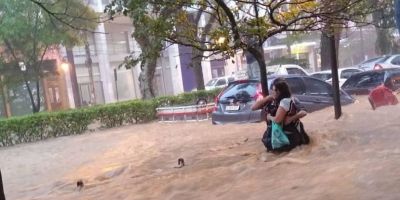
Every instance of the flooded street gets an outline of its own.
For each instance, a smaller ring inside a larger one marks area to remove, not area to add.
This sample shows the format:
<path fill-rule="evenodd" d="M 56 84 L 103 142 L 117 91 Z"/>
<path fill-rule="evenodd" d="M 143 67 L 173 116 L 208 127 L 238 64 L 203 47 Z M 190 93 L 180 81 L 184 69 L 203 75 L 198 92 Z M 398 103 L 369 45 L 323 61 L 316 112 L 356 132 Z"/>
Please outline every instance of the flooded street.
<path fill-rule="evenodd" d="M 312 140 L 311 145 L 299 147 L 287 154 L 276 155 L 266 152 L 260 140 L 265 128 L 265 123 L 248 124 L 212 125 L 210 121 L 185 123 L 154 123 L 116 128 L 78 136 L 64 137 L 31 144 L 26 144 L 0 149 L 0 165 L 3 175 L 7 199 L 130 199 L 183 199 L 305 199 L 400 199 L 400 172 L 398 168 L 400 164 L 400 121 L 400 106 L 383 107 L 373 112 L 365 98 L 361 98 L 354 104 L 343 108 L 344 116 L 339 120 L 333 120 L 333 108 L 309 114 L 303 121 L 306 129 Z M 180 168 L 176 168 L 178 158 L 184 158 L 186 166 Z M 76 187 L 77 180 L 83 180 L 85 186 L 79 191 Z"/>

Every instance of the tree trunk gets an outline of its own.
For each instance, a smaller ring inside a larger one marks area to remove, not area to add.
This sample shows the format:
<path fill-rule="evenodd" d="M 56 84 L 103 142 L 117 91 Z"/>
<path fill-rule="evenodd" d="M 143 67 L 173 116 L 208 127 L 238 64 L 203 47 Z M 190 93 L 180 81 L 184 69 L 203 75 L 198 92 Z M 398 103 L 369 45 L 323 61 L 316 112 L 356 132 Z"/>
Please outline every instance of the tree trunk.
<path fill-rule="evenodd" d="M 386 29 L 384 29 L 376 27 L 375 29 L 377 34 L 377 37 L 375 47 L 376 53 L 379 55 L 388 55 L 392 53 L 392 48 L 393 46 L 392 41 L 390 36 L 390 32 Z"/>
<path fill-rule="evenodd" d="M 335 47 L 332 47 L 331 45 L 330 38 L 328 34 L 330 34 L 324 31 L 321 35 L 321 70 L 327 70 L 331 69 L 333 65 L 333 61 L 331 56 L 333 52 L 330 51 Z M 338 58 L 338 54 L 340 38 L 340 32 L 342 31 L 336 31 L 335 36 L 336 54 L 337 60 Z"/>
<path fill-rule="evenodd" d="M 77 81 L 76 68 L 72 48 L 68 47 L 66 49 L 67 58 L 70 65 L 71 65 L 70 70 L 70 75 L 73 88 L 72 86 L 72 88 L 74 99 L 74 103 L 76 108 L 82 107 L 81 106 L 81 98 L 79 92 L 79 86 Z"/>
<path fill-rule="evenodd" d="M 151 56 L 146 58 L 141 62 L 141 72 L 139 76 L 139 85 L 142 96 L 142 99 L 146 99 L 153 98 L 155 97 L 154 88 L 153 84 L 154 76 L 156 70 L 157 62 L 158 57 Z M 151 40 L 153 39 L 149 37 L 145 38 L 141 37 L 136 37 L 135 39 L 139 45 L 142 50 L 142 52 L 146 52 L 146 48 L 151 48 L 150 42 L 151 43 L 157 41 L 155 40 Z M 159 49 L 158 52 L 159 52 L 163 49 Z M 157 50 L 153 50 L 151 51 L 155 51 Z"/>
<path fill-rule="evenodd" d="M 1 169 L 0 172 L 0 200 L 5 200 L 6 198 L 5 197 L 4 190 L 4 186 L 2 178 Z"/>
<path fill-rule="evenodd" d="M 36 81 L 36 89 L 37 93 L 36 96 L 37 94 L 36 98 L 37 100 L 36 104 L 37 103 L 36 107 L 36 111 L 39 112 L 40 110 L 41 105 L 40 96 L 41 98 L 40 91 L 40 79 L 39 79 L 37 80 Z"/>
<path fill-rule="evenodd" d="M 205 89 L 204 82 L 203 72 L 201 63 L 204 53 L 204 52 L 199 50 L 195 48 L 192 48 L 192 66 L 195 76 L 197 86 L 197 90 L 203 90 Z"/>
<path fill-rule="evenodd" d="M 146 62 L 147 61 L 142 61 L 141 66 L 141 71 L 139 77 L 139 85 L 142 96 L 142 99 L 148 99 L 153 98 L 155 97 L 153 87 L 153 82 L 154 76 L 155 68 L 154 66 L 154 70 L 150 70 L 151 67 L 156 65 L 156 61 L 152 61 Z"/>
<path fill-rule="evenodd" d="M 29 97 L 31 102 L 32 110 L 33 113 L 37 113 L 38 111 L 35 101 L 35 100 L 31 87 L 29 83 L 26 79 L 27 78 L 23 78 L 25 79 L 24 81 L 27 88 Z M 40 100 L 39 103 L 40 105 Z"/>
<path fill-rule="evenodd" d="M 292 57 L 292 53 L 291 44 L 287 43 L 287 49 L 288 57 L 291 58 Z"/>
<path fill-rule="evenodd" d="M 264 96 L 265 96 L 269 95 L 268 86 L 267 76 L 266 65 L 262 47 L 249 47 L 248 50 L 249 53 L 253 55 L 254 59 L 256 59 L 258 65 L 260 70 L 260 75 L 262 91 Z"/>

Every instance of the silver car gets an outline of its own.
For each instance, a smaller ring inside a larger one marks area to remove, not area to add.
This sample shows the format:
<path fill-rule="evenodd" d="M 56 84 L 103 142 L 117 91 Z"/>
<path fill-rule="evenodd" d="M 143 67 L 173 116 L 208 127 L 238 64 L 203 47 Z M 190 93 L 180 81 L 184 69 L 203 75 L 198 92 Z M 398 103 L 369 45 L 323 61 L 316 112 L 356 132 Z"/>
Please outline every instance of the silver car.
<path fill-rule="evenodd" d="M 363 63 L 358 64 L 359 69 L 364 70 L 362 71 L 367 71 L 375 69 L 375 67 L 376 67 L 380 66 L 376 64 L 380 63 L 385 62 L 385 61 L 391 57 L 392 56 L 379 56 L 381 57 L 377 57 L 361 62 Z"/>
<path fill-rule="evenodd" d="M 261 110 L 253 111 L 250 109 L 257 99 L 261 94 L 261 86 L 259 80 L 242 80 L 233 82 L 224 89 L 218 96 L 215 101 L 215 109 L 212 115 L 212 124 L 221 124 L 233 122 L 235 123 L 256 122 L 261 121 Z M 333 90 L 330 84 L 318 79 L 306 76 L 282 76 L 288 83 L 294 97 L 298 99 L 302 107 L 304 107 L 307 112 L 311 112 L 325 108 L 333 105 Z M 341 90 L 341 101 L 342 105 L 353 103 L 354 99 L 345 92 Z M 272 82 L 278 77 L 269 77 L 268 84 L 270 87 Z"/>

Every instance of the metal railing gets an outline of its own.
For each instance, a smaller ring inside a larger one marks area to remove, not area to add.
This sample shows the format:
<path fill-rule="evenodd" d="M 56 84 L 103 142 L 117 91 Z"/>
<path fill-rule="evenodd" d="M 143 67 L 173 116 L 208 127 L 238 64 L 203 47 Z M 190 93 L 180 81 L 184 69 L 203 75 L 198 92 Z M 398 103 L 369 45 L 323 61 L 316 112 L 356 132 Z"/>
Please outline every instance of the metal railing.
<path fill-rule="evenodd" d="M 156 109 L 158 119 L 161 121 L 166 122 L 171 121 L 199 121 L 208 120 L 210 117 L 215 105 L 214 103 L 211 103 L 203 105 L 181 106 L 161 107 Z"/>

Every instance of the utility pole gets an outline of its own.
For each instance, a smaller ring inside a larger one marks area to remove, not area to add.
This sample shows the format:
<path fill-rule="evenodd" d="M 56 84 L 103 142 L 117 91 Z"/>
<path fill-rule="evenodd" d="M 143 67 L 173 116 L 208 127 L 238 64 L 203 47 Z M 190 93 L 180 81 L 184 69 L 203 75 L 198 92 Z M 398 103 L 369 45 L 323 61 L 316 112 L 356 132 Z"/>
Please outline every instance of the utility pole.
<path fill-rule="evenodd" d="M 338 66 L 336 52 L 336 48 L 335 35 L 333 31 L 329 37 L 330 47 L 331 47 L 330 54 L 332 63 L 331 70 L 332 76 L 333 96 L 334 105 L 335 115 L 335 119 L 339 119 L 340 118 L 342 114 L 340 98 L 339 78 L 338 75 Z"/>
<path fill-rule="evenodd" d="M 93 71 L 91 55 L 90 51 L 89 44 L 88 40 L 89 38 L 86 32 L 85 50 L 86 58 L 86 65 L 88 69 L 90 82 L 90 95 L 91 105 L 96 105 L 96 99 L 95 88 L 93 75 Z"/>
<path fill-rule="evenodd" d="M 118 79 L 117 70 L 118 69 L 114 68 L 114 74 L 115 88 L 116 92 L 117 102 L 119 101 L 119 97 L 118 86 Z"/>

